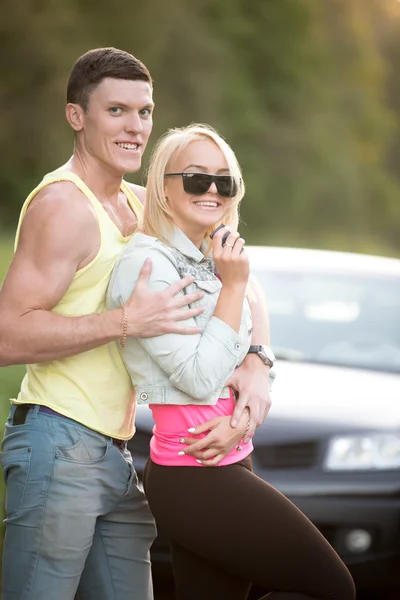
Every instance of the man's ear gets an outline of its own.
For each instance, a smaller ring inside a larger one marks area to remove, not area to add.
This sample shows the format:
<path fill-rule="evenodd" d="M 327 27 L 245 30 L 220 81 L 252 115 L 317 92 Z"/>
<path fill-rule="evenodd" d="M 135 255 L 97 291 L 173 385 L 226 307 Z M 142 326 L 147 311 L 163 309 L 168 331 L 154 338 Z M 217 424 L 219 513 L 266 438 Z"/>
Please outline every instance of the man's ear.
<path fill-rule="evenodd" d="M 68 122 L 74 131 L 77 132 L 81 131 L 83 129 L 84 121 L 84 111 L 82 107 L 78 104 L 68 103 L 66 107 L 66 118 Z"/>

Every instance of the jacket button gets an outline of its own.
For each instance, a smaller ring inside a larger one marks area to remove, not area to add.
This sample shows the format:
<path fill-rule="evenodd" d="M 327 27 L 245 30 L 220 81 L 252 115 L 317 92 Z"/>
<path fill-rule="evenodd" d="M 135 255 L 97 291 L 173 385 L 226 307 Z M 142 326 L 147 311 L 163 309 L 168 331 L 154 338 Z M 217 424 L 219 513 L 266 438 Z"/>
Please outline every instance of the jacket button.
<path fill-rule="evenodd" d="M 234 347 L 235 349 L 235 350 L 239 351 L 241 347 L 239 343 L 235 343 Z"/>
<path fill-rule="evenodd" d="M 148 398 L 148 394 L 146 392 L 142 392 L 140 395 L 140 399 L 143 400 L 147 400 Z"/>

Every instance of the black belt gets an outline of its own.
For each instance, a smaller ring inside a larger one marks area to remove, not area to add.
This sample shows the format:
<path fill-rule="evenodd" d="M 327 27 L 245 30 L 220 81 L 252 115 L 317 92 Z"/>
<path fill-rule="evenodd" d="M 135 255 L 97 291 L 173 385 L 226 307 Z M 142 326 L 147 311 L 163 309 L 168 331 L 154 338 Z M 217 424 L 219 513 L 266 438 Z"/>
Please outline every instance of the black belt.
<path fill-rule="evenodd" d="M 35 407 L 35 404 L 17 404 L 16 407 L 13 418 L 13 425 L 20 425 L 25 424 L 27 414 L 31 409 Z M 69 418 L 48 407 L 39 404 L 39 412 L 50 414 L 55 416 L 65 418 Z M 125 440 L 115 439 L 117 438 L 111 438 L 112 444 L 117 447 L 120 451 L 124 451 L 126 449 L 127 443 Z M 78 421 L 77 423 L 82 426 Z"/>

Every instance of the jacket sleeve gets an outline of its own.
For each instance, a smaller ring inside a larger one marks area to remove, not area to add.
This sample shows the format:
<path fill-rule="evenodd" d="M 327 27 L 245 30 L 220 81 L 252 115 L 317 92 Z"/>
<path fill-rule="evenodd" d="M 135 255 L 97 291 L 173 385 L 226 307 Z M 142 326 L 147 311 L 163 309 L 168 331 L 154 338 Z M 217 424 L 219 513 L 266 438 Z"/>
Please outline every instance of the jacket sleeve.
<path fill-rule="evenodd" d="M 125 348 L 120 349 L 125 364 L 131 375 L 134 368 L 130 369 L 129 360 L 129 346 L 137 339 L 148 354 L 168 376 L 172 385 L 199 401 L 208 399 L 212 394 L 221 389 L 232 374 L 242 352 L 244 341 L 230 326 L 213 315 L 201 333 L 187 335 L 172 333 L 149 338 L 128 338 Z M 139 275 L 140 270 L 146 257 L 151 257 L 153 266 L 148 286 L 153 291 L 165 290 L 173 282 L 181 280 L 172 256 L 161 246 L 144 249 L 135 248 L 133 252 L 124 255 L 116 266 L 110 284 L 109 295 L 111 306 L 119 306 L 129 299 Z M 184 326 L 197 327 L 194 317 L 178 322 Z"/>

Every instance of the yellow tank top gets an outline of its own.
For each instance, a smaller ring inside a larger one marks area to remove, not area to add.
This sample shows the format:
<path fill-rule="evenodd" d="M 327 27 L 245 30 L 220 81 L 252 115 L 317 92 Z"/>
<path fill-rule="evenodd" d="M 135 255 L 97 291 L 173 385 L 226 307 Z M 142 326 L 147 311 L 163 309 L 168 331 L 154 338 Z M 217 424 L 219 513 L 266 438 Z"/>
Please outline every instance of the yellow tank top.
<path fill-rule="evenodd" d="M 130 439 L 134 433 L 135 397 L 130 378 L 123 364 L 115 341 L 89 351 L 63 359 L 27 365 L 27 372 L 15 403 L 30 403 L 44 405 L 92 429 L 111 437 L 122 439 Z M 78 176 L 69 171 L 56 171 L 45 176 L 43 180 L 29 195 L 22 208 L 17 230 L 15 246 L 17 246 L 21 224 L 29 204 L 39 191 L 46 186 L 59 181 L 69 181 L 74 183 L 89 200 L 96 214 L 101 236 L 101 242 L 98 254 L 88 265 L 77 271 L 70 286 L 58 304 L 53 308 L 53 312 L 66 316 L 81 316 L 105 311 L 106 290 L 115 261 L 131 237 L 124 237 L 92 192 Z M 140 223 L 143 209 L 142 205 L 125 182 L 122 182 L 121 189 L 125 194 Z"/>

